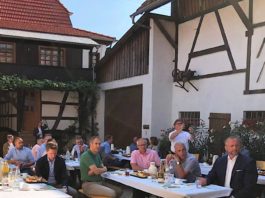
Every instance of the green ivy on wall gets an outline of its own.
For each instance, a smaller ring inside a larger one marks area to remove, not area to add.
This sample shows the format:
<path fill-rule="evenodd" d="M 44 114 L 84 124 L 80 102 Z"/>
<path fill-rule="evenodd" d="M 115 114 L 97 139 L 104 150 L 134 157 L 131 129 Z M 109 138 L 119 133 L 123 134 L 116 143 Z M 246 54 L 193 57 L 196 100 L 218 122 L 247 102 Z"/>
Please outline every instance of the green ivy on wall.
<path fill-rule="evenodd" d="M 46 79 L 40 80 L 35 79 L 31 80 L 26 78 L 20 77 L 16 75 L 0 75 L 0 90 L 10 90 L 27 89 L 31 89 L 50 90 L 48 89 L 55 90 L 72 91 L 85 92 L 89 92 L 94 93 L 92 92 L 97 92 L 98 88 L 95 82 L 83 81 L 72 81 L 64 82 L 54 81 Z"/>

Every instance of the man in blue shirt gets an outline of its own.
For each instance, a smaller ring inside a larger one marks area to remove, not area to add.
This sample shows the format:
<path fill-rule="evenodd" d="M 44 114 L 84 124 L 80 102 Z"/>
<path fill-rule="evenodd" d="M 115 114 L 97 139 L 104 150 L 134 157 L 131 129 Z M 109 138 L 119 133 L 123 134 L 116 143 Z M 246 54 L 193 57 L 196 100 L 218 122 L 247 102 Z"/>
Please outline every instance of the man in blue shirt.
<path fill-rule="evenodd" d="M 101 143 L 100 148 L 100 152 L 103 162 L 104 165 L 107 166 L 116 166 L 120 167 L 124 166 L 124 163 L 117 158 L 112 155 L 111 150 L 111 145 L 113 142 L 113 136 L 109 135 L 106 135 L 106 139 L 105 142 Z"/>
<path fill-rule="evenodd" d="M 4 159 L 9 161 L 7 162 L 15 165 L 19 167 L 21 172 L 30 174 L 32 173 L 31 168 L 31 166 L 35 163 L 34 158 L 30 149 L 26 147 L 24 147 L 23 139 L 19 137 L 16 137 L 14 141 L 15 147 L 10 150 L 4 158 Z"/>

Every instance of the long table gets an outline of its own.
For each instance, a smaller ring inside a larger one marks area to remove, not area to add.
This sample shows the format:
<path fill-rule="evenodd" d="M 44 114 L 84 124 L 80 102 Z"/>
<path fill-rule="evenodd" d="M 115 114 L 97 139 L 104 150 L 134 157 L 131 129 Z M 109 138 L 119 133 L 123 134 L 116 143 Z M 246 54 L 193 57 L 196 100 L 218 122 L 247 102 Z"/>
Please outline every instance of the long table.
<path fill-rule="evenodd" d="M 205 163 L 200 163 L 199 166 L 200 164 L 201 173 L 204 175 L 208 175 L 209 172 L 212 168 L 212 166 Z M 265 176 L 259 175 L 258 177 L 257 184 L 264 185 L 265 185 Z"/>
<path fill-rule="evenodd" d="M 119 173 L 122 171 L 118 171 L 114 172 L 108 172 L 104 174 L 102 174 L 102 177 L 128 186 L 160 197 L 169 198 L 213 198 L 224 197 L 229 196 L 232 190 L 231 188 L 223 187 L 215 185 L 210 185 L 203 187 L 199 188 L 198 189 L 194 183 L 184 184 L 184 183 L 179 185 L 173 184 L 173 185 L 169 187 L 165 187 L 164 184 L 159 183 L 152 179 L 147 178 L 145 179 L 135 177 L 131 176 L 124 176 L 126 175 Z"/>
<path fill-rule="evenodd" d="M 72 160 L 65 160 L 65 162 L 67 170 L 73 170 L 81 168 L 80 167 L 80 161 Z"/>
<path fill-rule="evenodd" d="M 10 189 L 3 191 L 3 189 L 0 189 L 0 197 L 3 198 L 45 198 L 69 198 L 73 197 L 69 195 L 60 190 L 54 188 L 50 188 L 45 184 L 41 183 L 39 184 L 27 184 L 27 189 L 22 190 L 16 189 Z"/>

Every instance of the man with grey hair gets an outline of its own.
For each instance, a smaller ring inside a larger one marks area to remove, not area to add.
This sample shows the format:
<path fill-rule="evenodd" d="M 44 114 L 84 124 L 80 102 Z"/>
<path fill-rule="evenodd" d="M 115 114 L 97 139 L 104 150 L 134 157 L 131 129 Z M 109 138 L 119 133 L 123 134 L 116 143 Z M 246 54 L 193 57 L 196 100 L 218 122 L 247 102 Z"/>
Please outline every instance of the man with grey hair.
<path fill-rule="evenodd" d="M 130 163 L 133 170 L 137 171 L 142 170 L 149 168 L 150 164 L 150 162 L 155 162 L 156 167 L 157 166 L 160 166 L 160 159 L 157 152 L 153 150 L 149 149 L 147 149 L 147 143 L 145 139 L 141 138 L 140 137 L 137 141 L 137 144 L 138 150 L 134 150 L 131 154 L 131 159 Z"/>
<path fill-rule="evenodd" d="M 176 142 L 174 146 L 175 150 L 175 154 L 168 154 L 166 158 L 166 160 L 171 167 L 172 165 L 172 168 L 169 172 L 174 173 L 175 177 L 183 179 L 187 179 L 187 182 L 193 182 L 197 179 L 195 178 L 201 176 L 201 172 L 199 164 L 197 159 L 191 154 L 187 152 L 185 144 L 181 142 Z"/>
<path fill-rule="evenodd" d="M 235 136 L 229 136 L 225 141 L 225 145 L 226 155 L 223 156 L 217 159 L 213 166 L 212 170 L 209 173 L 206 178 L 201 178 L 200 181 L 202 185 L 215 184 L 222 186 L 233 188 L 230 198 L 253 198 L 257 196 L 255 196 L 256 184 L 258 175 L 257 174 L 256 161 L 246 155 L 240 153 L 241 147 L 241 141 L 239 137 Z"/>

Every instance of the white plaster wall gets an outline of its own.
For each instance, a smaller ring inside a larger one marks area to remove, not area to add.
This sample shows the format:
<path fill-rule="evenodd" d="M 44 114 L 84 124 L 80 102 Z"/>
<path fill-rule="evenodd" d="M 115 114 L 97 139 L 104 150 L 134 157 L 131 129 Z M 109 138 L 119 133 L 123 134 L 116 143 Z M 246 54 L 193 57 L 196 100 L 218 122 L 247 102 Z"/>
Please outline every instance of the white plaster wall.
<path fill-rule="evenodd" d="M 61 102 L 65 93 L 62 91 L 51 91 L 43 90 L 41 93 L 41 100 L 44 101 Z M 58 116 L 59 110 L 59 105 L 46 104 L 42 104 L 41 109 L 42 114 L 40 115 L 43 117 L 47 117 L 51 116 L 55 117 Z M 62 116 L 65 117 L 71 117 L 75 118 L 78 117 L 78 105 L 70 105 L 66 105 Z M 57 129 L 62 130 L 66 128 L 67 128 L 75 122 L 72 120 L 61 120 L 58 125 Z M 76 92 L 69 92 L 69 95 L 67 99 L 67 102 L 77 103 L 78 104 L 78 93 Z M 54 120 L 47 120 L 48 126 L 51 129 L 54 123 Z"/>
<path fill-rule="evenodd" d="M 89 56 L 90 50 L 86 49 L 83 49 L 82 52 L 82 68 L 88 68 L 89 66 Z"/>
<path fill-rule="evenodd" d="M 182 89 L 172 86 L 173 99 L 172 104 L 172 115 L 171 119 L 172 123 L 178 117 L 180 111 L 200 111 L 201 118 L 209 125 L 209 113 L 231 113 L 231 121 L 242 120 L 244 111 L 265 111 L 265 107 L 263 103 L 265 98 L 264 94 L 244 95 L 245 85 L 245 73 L 239 73 L 239 74 L 203 79 L 192 81 L 199 90 L 197 93 L 190 85 L 186 84 L 189 93 Z M 221 18 L 237 69 L 242 69 L 246 68 L 247 44 L 247 39 L 245 35 L 246 29 L 242 22 L 232 7 L 230 6 L 219 10 Z M 193 59 L 191 62 L 191 69 L 196 70 L 199 75 L 231 70 L 227 55 L 222 52 L 214 54 L 208 55 Z M 259 28 L 254 31 L 252 47 L 251 72 L 251 76 L 250 89 L 255 88 L 265 89 L 265 71 L 258 84 L 256 82 L 257 75 L 265 60 L 265 49 L 258 60 L 256 56 L 262 41 L 265 36 L 265 28 Z M 202 27 L 195 50 L 201 50 L 222 44 L 222 40 L 218 26 L 214 25 L 216 22 L 215 15 L 211 13 L 205 16 Z M 179 67 L 183 70 L 185 67 L 194 37 L 199 20 L 199 18 L 184 23 L 179 26 Z M 254 21 L 258 22 L 265 21 L 265 15 L 264 11 L 255 11 L 258 10 L 264 10 L 265 5 L 265 1 L 258 0 L 254 2 Z M 248 1 L 244 1 L 239 4 L 247 15 Z"/>
<path fill-rule="evenodd" d="M 172 123 L 175 118 L 179 117 L 179 111 L 200 111 L 201 119 L 205 121 L 207 125 L 209 124 L 208 119 L 210 113 L 231 113 L 231 120 L 234 121 L 243 119 L 243 111 L 264 111 L 265 107 L 263 103 L 264 99 L 265 99 L 263 94 L 251 95 L 243 95 L 245 74 L 239 74 L 219 77 L 199 80 L 199 92 L 196 91 L 189 86 L 186 87 L 191 91 L 188 93 L 181 89 L 172 86 L 173 94 L 173 98 L 172 109 L 175 109 L 172 112 Z"/>
<path fill-rule="evenodd" d="M 171 73 L 174 67 L 174 52 L 171 46 L 165 39 L 161 32 L 157 28 L 154 24 L 153 19 L 149 22 L 151 27 L 150 32 L 149 61 L 149 74 L 111 82 L 105 83 L 100 84 L 101 91 L 100 96 L 100 100 L 97 107 L 97 119 L 96 119 L 99 124 L 99 128 L 100 136 L 103 137 L 104 135 L 104 123 L 105 95 L 104 91 L 118 88 L 122 88 L 137 85 L 142 85 L 143 89 L 143 94 L 142 98 L 143 102 L 142 107 L 142 125 L 148 125 L 151 127 L 148 129 L 142 129 L 142 137 L 156 136 L 160 137 L 160 130 L 167 127 L 170 122 L 171 114 L 172 92 L 171 86 L 172 84 L 172 80 Z M 161 21 L 166 29 L 168 29 L 173 39 L 175 33 L 174 26 L 171 25 L 175 23 L 169 22 Z"/>
<path fill-rule="evenodd" d="M 151 136 L 155 136 L 160 137 L 160 133 L 161 129 L 165 129 L 169 126 L 171 119 L 171 108 L 170 104 L 172 103 L 172 86 L 173 78 L 171 74 L 174 68 L 174 63 L 175 55 L 174 51 L 172 47 L 166 39 L 159 29 L 154 23 L 152 18 L 150 24 L 151 25 L 150 36 L 150 52 L 150 56 L 151 62 L 153 66 L 152 73 L 152 89 L 153 89 L 151 101 L 152 101 L 152 107 L 151 130 Z M 159 20 L 170 34 L 174 40 L 175 35 L 175 31 L 174 22 L 168 22 L 163 20 Z"/>

